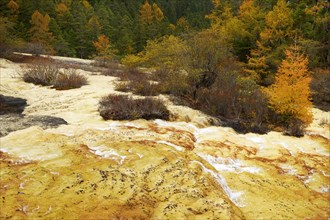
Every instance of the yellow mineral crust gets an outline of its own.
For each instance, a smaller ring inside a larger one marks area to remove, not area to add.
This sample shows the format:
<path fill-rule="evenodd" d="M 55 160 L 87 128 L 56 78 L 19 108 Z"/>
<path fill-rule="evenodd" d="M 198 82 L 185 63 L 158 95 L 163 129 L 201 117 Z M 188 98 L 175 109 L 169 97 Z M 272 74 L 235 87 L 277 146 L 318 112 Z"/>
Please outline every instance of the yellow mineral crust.
<path fill-rule="evenodd" d="M 57 134 L 34 127 L 12 133 L 1 139 L 1 179 L 0 183 L 1 203 L 0 218 L 5 219 L 172 219 L 325 219 L 329 217 L 329 170 L 328 139 L 311 136 L 311 140 L 321 153 L 290 152 L 290 146 L 274 145 L 273 149 L 267 149 L 266 142 L 262 148 L 257 138 L 256 145 L 234 133 L 223 134 L 220 128 L 201 129 L 178 126 L 173 122 L 173 127 L 150 122 L 146 123 L 142 126 L 124 125 L 99 129 L 80 129 L 69 135 Z M 219 132 L 218 138 L 213 137 L 213 132 Z M 233 144 L 234 134 L 238 138 Z"/>
<path fill-rule="evenodd" d="M 40 129 L 31 128 L 17 133 L 21 135 L 33 135 L 35 143 L 25 142 L 15 135 L 10 135 L 2 139 L 1 143 L 9 153 L 1 153 L 1 218 L 24 219 L 61 219 L 107 219 L 111 218 L 164 219 L 190 218 L 195 219 L 241 219 L 245 216 L 228 198 L 218 183 L 207 172 L 203 172 L 202 166 L 191 161 L 198 159 L 195 155 L 190 152 L 185 153 L 165 144 L 160 144 L 155 141 L 125 141 L 113 140 L 104 138 L 105 133 L 111 134 L 111 131 L 93 131 L 93 137 L 99 147 L 94 146 L 88 132 L 74 137 L 69 137 L 41 132 Z M 17 151 L 33 147 L 34 151 L 26 152 L 35 155 L 47 155 L 49 150 L 48 144 L 53 151 L 59 151 L 54 157 L 50 157 L 44 160 L 33 160 L 32 155 L 23 155 Z M 39 152 L 35 151 L 37 147 L 41 148 Z M 43 146 L 39 145 L 42 140 Z"/>

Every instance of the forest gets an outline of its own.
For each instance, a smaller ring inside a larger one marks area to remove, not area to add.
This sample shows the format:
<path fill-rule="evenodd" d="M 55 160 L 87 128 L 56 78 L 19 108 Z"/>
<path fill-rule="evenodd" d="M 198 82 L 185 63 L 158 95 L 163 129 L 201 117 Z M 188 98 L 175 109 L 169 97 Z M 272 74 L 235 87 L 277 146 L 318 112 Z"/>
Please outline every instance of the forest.
<path fill-rule="evenodd" d="M 45 1 L 26 0 L 0 0 L 0 57 L 9 57 L 13 51 L 84 58 L 101 59 L 106 62 L 122 62 L 130 74 L 139 74 L 138 67 L 146 67 L 155 71 L 152 77 L 141 74 L 138 80 L 134 78 L 135 83 L 118 85 L 119 89 L 135 91 L 139 93 L 147 88 L 156 94 L 160 93 L 171 94 L 178 98 L 180 102 L 219 118 L 235 129 L 245 132 L 252 131 L 262 133 L 269 130 L 284 130 L 287 134 L 301 136 L 305 127 L 312 122 L 311 105 L 329 106 L 329 68 L 330 61 L 329 34 L 329 2 L 325 0 L 149 0 L 52 0 Z M 159 82 L 153 85 L 149 80 Z"/>

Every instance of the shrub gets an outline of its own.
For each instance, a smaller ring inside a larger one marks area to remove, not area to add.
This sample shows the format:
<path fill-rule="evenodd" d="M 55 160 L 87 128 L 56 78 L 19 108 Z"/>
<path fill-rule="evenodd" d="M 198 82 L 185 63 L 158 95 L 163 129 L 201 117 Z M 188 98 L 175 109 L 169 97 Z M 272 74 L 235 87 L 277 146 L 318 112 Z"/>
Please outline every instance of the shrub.
<path fill-rule="evenodd" d="M 219 75 L 213 85 L 209 88 L 202 87 L 196 89 L 195 97 L 191 97 L 190 103 L 192 107 L 196 108 L 211 115 L 221 118 L 225 125 L 229 126 L 236 130 L 236 131 L 245 133 L 251 131 L 259 133 L 265 133 L 267 130 L 266 121 L 268 116 L 267 101 L 265 96 L 254 81 L 250 79 L 240 77 L 238 73 L 234 72 L 226 72 Z"/>
<path fill-rule="evenodd" d="M 114 82 L 115 89 L 116 91 L 125 92 L 130 92 L 131 90 L 131 88 L 129 84 L 129 81 L 117 81 L 119 82 Z"/>
<path fill-rule="evenodd" d="M 111 69 L 119 69 L 119 65 L 118 61 L 117 61 L 112 58 L 97 56 L 99 57 L 95 57 L 94 60 L 93 65 L 97 67 L 103 67 Z"/>
<path fill-rule="evenodd" d="M 155 96 L 160 94 L 160 87 L 158 83 L 156 82 L 151 82 L 148 74 L 141 72 L 135 69 L 135 70 L 124 71 L 120 72 L 112 72 L 115 76 L 120 78 L 121 81 L 115 83 L 115 87 L 117 91 L 127 92 L 130 91 L 135 94 L 141 95 L 144 96 Z"/>
<path fill-rule="evenodd" d="M 135 69 L 143 63 L 144 59 L 142 56 L 134 55 L 128 55 L 122 59 L 121 62 L 129 69 Z"/>
<path fill-rule="evenodd" d="M 162 68 L 155 73 L 153 78 L 161 84 L 159 84 L 160 90 L 164 93 L 172 94 L 174 95 L 181 96 L 185 94 L 190 92 L 191 88 L 193 87 L 193 83 L 191 83 L 191 77 L 187 73 L 168 69 Z"/>
<path fill-rule="evenodd" d="M 169 111 L 168 111 L 163 102 L 158 99 L 150 98 L 134 99 L 127 95 L 109 95 L 102 98 L 99 104 L 99 111 L 101 116 L 106 120 L 112 119 L 113 120 L 131 120 L 143 118 L 148 120 L 151 119 L 161 119 L 168 120 L 170 115 Z"/>
<path fill-rule="evenodd" d="M 136 94 L 144 96 L 156 96 L 160 94 L 160 87 L 158 83 L 156 82 L 151 82 L 147 80 L 143 81 L 131 81 L 129 82 L 129 86 L 132 87 L 132 91 L 135 95 Z"/>
<path fill-rule="evenodd" d="M 29 65 L 23 72 L 22 77 L 25 82 L 32 83 L 38 85 L 47 86 L 52 85 L 55 80 L 57 76 L 60 72 L 59 68 L 55 65 L 47 64 L 32 64 L 34 65 Z"/>
<path fill-rule="evenodd" d="M 56 79 L 53 84 L 53 87 L 59 90 L 64 90 L 76 88 L 80 88 L 82 86 L 87 84 L 87 78 L 83 75 L 79 74 L 76 70 L 72 69 L 67 69 L 69 70 L 65 70 L 64 73 L 59 73 L 56 78 Z"/>
<path fill-rule="evenodd" d="M 78 73 L 73 69 L 66 69 L 61 72 L 58 66 L 50 63 L 38 63 L 36 64 L 32 64 L 27 67 L 23 72 L 21 76 L 24 81 L 26 82 L 44 86 L 51 86 L 59 90 L 65 90 L 69 89 L 78 88 L 82 86 L 87 84 L 87 78 L 84 76 Z"/>
<path fill-rule="evenodd" d="M 300 137 L 304 136 L 304 133 L 306 126 L 301 120 L 297 119 L 291 119 L 288 123 L 287 121 L 287 125 L 285 129 L 284 134 L 287 135 L 291 136 Z"/>
<path fill-rule="evenodd" d="M 25 52 L 27 53 L 31 53 L 31 54 L 39 56 L 41 54 L 45 54 L 46 52 L 45 48 L 44 47 L 41 43 L 27 43 L 25 48 Z"/>
<path fill-rule="evenodd" d="M 102 75 L 109 76 L 118 77 L 120 81 L 137 80 L 141 80 L 143 77 L 143 79 L 147 78 L 146 74 L 136 69 L 128 70 L 123 70 L 119 68 L 117 69 L 109 68 L 101 73 L 104 74 Z"/>

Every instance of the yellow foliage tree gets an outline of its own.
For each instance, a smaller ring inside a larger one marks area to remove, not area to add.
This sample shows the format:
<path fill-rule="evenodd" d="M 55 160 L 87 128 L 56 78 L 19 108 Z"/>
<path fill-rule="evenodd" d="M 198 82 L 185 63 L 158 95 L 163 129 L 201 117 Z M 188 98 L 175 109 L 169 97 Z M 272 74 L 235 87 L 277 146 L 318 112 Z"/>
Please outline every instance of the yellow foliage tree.
<path fill-rule="evenodd" d="M 265 23 L 266 27 L 260 32 L 260 38 L 257 43 L 257 48 L 252 50 L 251 54 L 248 58 L 248 63 L 245 69 L 245 71 L 254 77 L 256 77 L 258 83 L 267 86 L 272 83 L 272 79 L 273 75 L 271 74 L 270 67 L 274 67 L 279 65 L 284 54 L 284 48 L 286 48 L 286 44 L 291 41 L 293 34 L 293 23 L 292 10 L 288 6 L 286 0 L 278 0 L 277 3 L 270 12 L 268 12 L 265 18 Z M 252 1 L 246 0 L 245 10 L 247 10 L 249 4 L 253 6 Z M 248 17 L 249 13 L 245 13 L 244 19 L 250 20 Z M 250 11 L 252 13 L 256 13 L 255 9 Z M 252 32 L 258 33 L 258 30 Z"/>
<path fill-rule="evenodd" d="M 312 116 L 310 112 L 310 109 L 312 105 L 309 100 L 310 94 L 310 90 L 309 86 L 311 79 L 310 74 L 308 68 L 308 59 L 304 55 L 300 53 L 298 46 L 293 46 L 285 51 L 286 57 L 282 62 L 277 72 L 276 76 L 276 80 L 274 84 L 270 87 L 264 90 L 269 98 L 270 107 L 277 113 L 284 117 L 285 122 L 290 123 L 293 121 L 297 123 L 301 122 L 304 127 L 312 122 Z"/>
<path fill-rule="evenodd" d="M 210 20 L 212 24 L 212 26 L 216 26 L 224 24 L 227 20 L 233 17 L 232 11 L 230 6 L 225 2 L 220 1 L 222 0 L 212 0 L 213 6 L 214 4 L 214 8 L 211 13 L 205 17 Z"/>
<path fill-rule="evenodd" d="M 40 44 L 49 52 L 53 53 L 55 51 L 54 50 L 51 45 L 54 38 L 51 32 L 49 32 L 49 24 L 51 19 L 49 15 L 47 13 L 43 16 L 37 9 L 32 15 L 30 22 L 32 26 L 29 31 L 31 35 L 31 38 L 32 42 Z"/>
<path fill-rule="evenodd" d="M 100 35 L 99 35 L 97 40 L 93 42 L 93 44 L 97 52 L 97 57 L 100 58 L 104 65 L 107 61 L 111 61 L 114 57 L 114 52 L 111 47 L 110 41 L 108 37 L 102 34 Z"/>
<path fill-rule="evenodd" d="M 266 55 L 270 50 L 270 48 L 262 46 L 262 45 L 258 40 L 257 43 L 257 49 L 252 49 L 251 54 L 248 58 L 248 62 L 244 68 L 244 72 L 247 73 L 249 78 L 251 78 L 256 81 L 256 82 L 261 84 L 265 82 L 262 81 L 271 73 L 268 70 L 268 66 L 266 60 Z"/>
<path fill-rule="evenodd" d="M 67 13 L 69 12 L 69 10 L 66 4 L 62 3 L 58 3 L 60 4 L 57 4 L 55 10 L 58 14 L 58 15 L 63 16 Z"/>
<path fill-rule="evenodd" d="M 111 48 L 109 38 L 102 34 L 100 36 L 99 34 L 97 41 L 93 42 L 95 48 L 96 48 L 98 55 L 102 55 L 102 56 L 110 54 L 111 50 Z"/>
<path fill-rule="evenodd" d="M 162 11 L 158 6 L 156 3 L 152 3 L 154 4 L 152 6 L 155 18 L 158 22 L 160 22 L 164 19 L 164 15 Z"/>
<path fill-rule="evenodd" d="M 265 18 L 266 20 L 266 27 L 260 34 L 261 42 L 265 45 L 274 45 L 279 44 L 286 40 L 288 37 L 292 37 L 292 33 L 293 23 L 292 11 L 288 6 L 286 2 L 286 0 L 278 0 L 277 4 L 274 6 L 273 10 L 268 13 Z"/>
<path fill-rule="evenodd" d="M 169 69 L 176 69 L 180 62 L 182 57 L 181 53 L 185 53 L 188 48 L 185 42 L 179 38 L 172 35 L 168 36 L 165 36 L 157 40 L 152 40 L 148 41 L 145 50 L 141 52 L 137 55 L 129 55 L 122 59 L 122 63 L 130 68 L 134 68 L 140 66 L 158 69 L 164 68 Z"/>
<path fill-rule="evenodd" d="M 177 20 L 176 24 L 176 28 L 177 32 L 188 32 L 190 28 L 190 24 L 189 23 L 185 17 L 181 17 Z"/>
<path fill-rule="evenodd" d="M 10 0 L 8 4 L 7 5 L 7 6 L 13 14 L 17 14 L 19 9 L 19 5 L 13 0 Z"/>
<path fill-rule="evenodd" d="M 152 23 L 153 19 L 153 15 L 152 8 L 148 1 L 149 0 L 146 0 L 146 1 L 142 6 L 140 10 L 140 19 L 143 23 L 150 24 Z"/>

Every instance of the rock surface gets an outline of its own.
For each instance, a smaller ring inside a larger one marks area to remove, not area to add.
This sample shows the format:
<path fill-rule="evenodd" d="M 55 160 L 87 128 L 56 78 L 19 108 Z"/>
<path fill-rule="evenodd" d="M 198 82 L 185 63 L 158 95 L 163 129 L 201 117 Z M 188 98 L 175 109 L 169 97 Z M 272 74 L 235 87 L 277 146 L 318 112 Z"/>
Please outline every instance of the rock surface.
<path fill-rule="evenodd" d="M 49 116 L 36 115 L 28 116 L 21 115 L 27 103 L 25 99 L 8 96 L 4 96 L 0 94 L 0 118 L 1 122 L 0 131 L 0 137 L 4 136 L 8 134 L 13 131 L 20 130 L 33 126 L 39 126 L 45 129 L 50 128 L 56 127 L 62 124 L 67 124 L 66 121 L 61 118 Z"/>
<path fill-rule="evenodd" d="M 320 123 L 330 114 L 314 110 L 315 121 L 309 129 L 309 134 L 302 138 L 289 137 L 273 131 L 266 135 L 250 134 L 238 134 L 230 128 L 209 126 L 207 117 L 203 118 L 203 114 L 185 107 L 168 106 L 180 115 L 180 108 L 185 111 L 182 117 L 176 117 L 178 121 L 168 122 L 160 120 L 148 121 L 143 120 L 129 121 L 103 121 L 97 112 L 99 98 L 113 92 L 113 83 L 116 78 L 90 74 L 82 71 L 88 78 L 90 84 L 79 89 L 70 91 L 58 91 L 25 83 L 12 76 L 18 64 L 0 62 L 1 84 L 0 94 L 25 98 L 28 104 L 24 111 L 27 116 L 48 115 L 64 118 L 69 124 L 45 130 L 39 127 L 33 127 L 13 132 L 1 138 L 0 167 L 1 218 L 10 219 L 134 219 L 326 219 L 330 217 L 329 205 L 330 193 L 330 146 L 328 124 Z"/>
<path fill-rule="evenodd" d="M 39 126 L 44 129 L 57 127 L 60 125 L 67 124 L 67 122 L 61 118 L 57 117 L 38 115 L 25 116 L 20 114 L 5 114 L 1 115 L 0 113 L 0 119 L 1 123 L 0 130 L 0 137 L 8 135 L 11 132 L 28 128 L 32 126 Z"/>

